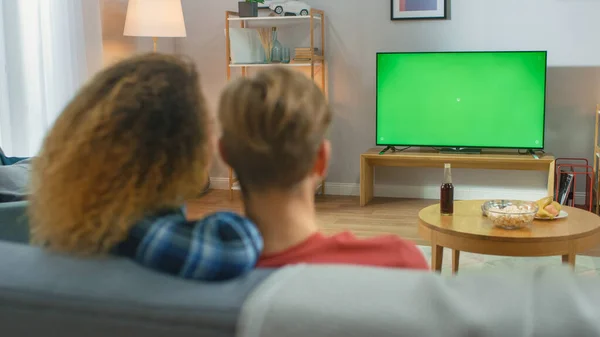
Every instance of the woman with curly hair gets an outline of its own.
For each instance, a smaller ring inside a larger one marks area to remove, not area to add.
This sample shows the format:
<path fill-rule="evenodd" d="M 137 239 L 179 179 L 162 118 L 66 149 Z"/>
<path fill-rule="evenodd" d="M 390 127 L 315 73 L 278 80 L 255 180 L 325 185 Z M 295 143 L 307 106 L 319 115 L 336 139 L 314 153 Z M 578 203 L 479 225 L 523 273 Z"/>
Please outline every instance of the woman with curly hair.
<path fill-rule="evenodd" d="M 187 221 L 183 207 L 185 200 L 196 197 L 207 181 L 207 171 L 212 153 L 213 132 L 204 97 L 201 93 L 198 76 L 194 66 L 176 57 L 157 54 L 149 54 L 132 58 L 113 65 L 95 76 L 75 97 L 63 111 L 46 137 L 39 156 L 33 162 L 31 182 L 30 213 L 33 241 L 54 251 L 83 255 L 113 254 L 130 258 L 145 266 L 185 278 L 204 280 L 221 280 L 233 278 L 253 269 L 262 249 L 262 240 L 254 225 L 246 219 L 233 213 L 216 213 L 198 221 Z"/>

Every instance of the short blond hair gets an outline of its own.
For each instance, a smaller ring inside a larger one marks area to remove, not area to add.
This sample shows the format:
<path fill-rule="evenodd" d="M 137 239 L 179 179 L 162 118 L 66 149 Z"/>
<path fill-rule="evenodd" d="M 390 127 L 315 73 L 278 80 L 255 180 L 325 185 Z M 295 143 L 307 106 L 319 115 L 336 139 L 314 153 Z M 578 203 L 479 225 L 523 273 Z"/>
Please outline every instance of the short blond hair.
<path fill-rule="evenodd" d="M 314 166 L 319 148 L 323 141 L 332 117 L 332 113 L 322 92 L 311 80 L 304 75 L 284 68 L 273 68 L 262 72 L 251 78 L 242 78 L 230 84 L 224 91 L 220 99 L 219 117 L 223 131 L 221 143 L 225 159 L 234 170 L 242 186 L 253 190 L 265 188 L 291 188 L 305 178 Z"/>
<path fill-rule="evenodd" d="M 69 253 L 90 254 L 105 253 L 126 238 L 130 229 L 142 218 L 168 208 L 179 207 L 185 199 L 195 197 L 205 183 L 209 146 L 208 110 L 200 90 L 198 74 L 194 65 L 177 57 L 152 53 L 124 60 L 100 72 L 77 94 L 60 115 L 46 137 L 40 153 L 33 163 L 31 204 L 29 208 L 33 241 L 50 249 Z"/>

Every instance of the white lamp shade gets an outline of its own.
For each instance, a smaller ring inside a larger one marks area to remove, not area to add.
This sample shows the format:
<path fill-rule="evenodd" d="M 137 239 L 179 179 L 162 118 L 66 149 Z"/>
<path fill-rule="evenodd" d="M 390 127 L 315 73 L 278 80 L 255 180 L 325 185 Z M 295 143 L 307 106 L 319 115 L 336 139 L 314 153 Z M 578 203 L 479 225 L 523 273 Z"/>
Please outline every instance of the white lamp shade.
<path fill-rule="evenodd" d="M 181 2 L 181 0 L 129 0 L 127 10 L 124 31 L 124 36 L 162 37 L 186 37 L 186 32 Z"/>

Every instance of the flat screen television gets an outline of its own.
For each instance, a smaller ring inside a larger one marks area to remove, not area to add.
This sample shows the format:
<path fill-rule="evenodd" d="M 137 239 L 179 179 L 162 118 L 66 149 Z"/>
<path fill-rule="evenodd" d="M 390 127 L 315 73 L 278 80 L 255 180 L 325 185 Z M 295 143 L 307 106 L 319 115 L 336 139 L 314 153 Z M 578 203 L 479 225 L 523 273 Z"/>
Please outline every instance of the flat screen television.
<path fill-rule="evenodd" d="M 499 148 L 544 149 L 547 51 L 513 51 L 507 52 L 437 52 L 377 53 L 376 142 L 377 146 L 408 146 L 462 148 Z"/>

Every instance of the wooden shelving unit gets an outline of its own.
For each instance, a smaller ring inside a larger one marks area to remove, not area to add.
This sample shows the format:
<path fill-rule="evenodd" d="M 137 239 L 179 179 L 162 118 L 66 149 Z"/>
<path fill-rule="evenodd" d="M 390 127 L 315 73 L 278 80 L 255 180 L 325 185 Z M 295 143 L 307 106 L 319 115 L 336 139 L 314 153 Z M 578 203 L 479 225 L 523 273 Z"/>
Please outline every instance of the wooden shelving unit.
<path fill-rule="evenodd" d="M 308 16 L 269 16 L 244 18 L 239 17 L 239 13 L 231 11 L 226 11 L 225 16 L 226 56 L 226 66 L 227 80 L 230 81 L 232 77 L 232 70 L 241 70 L 241 76 L 248 76 L 249 70 L 277 66 L 281 66 L 302 69 L 309 69 L 311 78 L 318 83 L 327 96 L 326 84 L 325 37 L 325 15 L 324 11 L 316 9 L 311 9 Z M 309 26 L 311 58 L 310 61 L 300 62 L 292 62 L 288 64 L 281 63 L 263 64 L 231 64 L 230 24 L 239 24 L 241 28 L 255 28 L 286 27 L 291 25 L 304 26 Z M 233 191 L 238 189 L 237 179 L 235 178 L 233 170 L 229 167 L 229 185 L 230 199 L 233 199 Z M 325 182 L 323 180 L 318 189 L 322 195 L 325 193 Z M 321 55 L 314 54 L 314 47 L 320 46 Z M 320 44 L 317 46 L 317 38 L 320 34 Z"/>
<path fill-rule="evenodd" d="M 233 68 L 260 68 L 271 67 L 275 64 L 232 64 L 228 67 Z M 276 64 L 278 66 L 289 67 L 310 67 L 312 63 L 308 62 L 293 62 L 293 61 L 287 64 L 282 63 L 280 64 Z M 320 66 L 321 61 L 316 61 L 314 62 L 316 66 Z"/>
<path fill-rule="evenodd" d="M 600 149 L 599 138 L 600 116 L 600 105 L 596 105 L 595 128 L 594 153 L 592 160 L 593 160 L 593 170 L 595 182 L 594 183 L 594 192 L 595 202 L 594 200 L 595 210 L 596 214 L 600 214 L 600 174 L 599 170 L 600 160 Z"/>
<path fill-rule="evenodd" d="M 301 23 L 305 23 L 309 21 L 317 22 L 322 20 L 320 15 L 324 12 L 314 9 L 311 11 L 317 14 L 314 16 L 312 12 L 309 16 L 270 16 L 248 17 L 239 17 L 238 13 L 229 11 L 228 22 L 236 22 L 234 21 L 242 22 L 253 22 L 258 24 L 252 27 L 272 27 L 273 24 L 285 25 L 289 25 Z"/>

